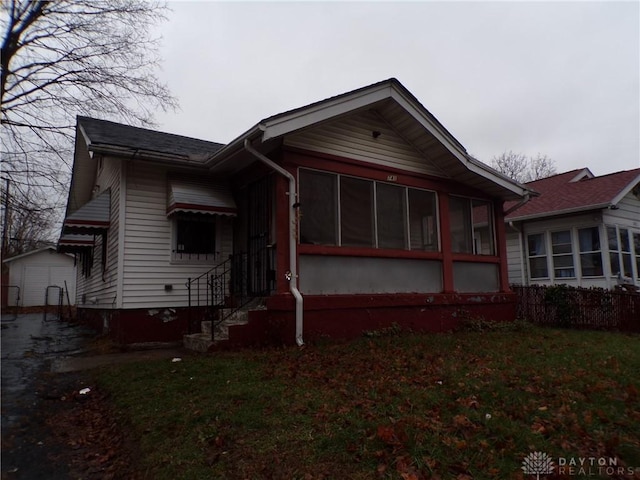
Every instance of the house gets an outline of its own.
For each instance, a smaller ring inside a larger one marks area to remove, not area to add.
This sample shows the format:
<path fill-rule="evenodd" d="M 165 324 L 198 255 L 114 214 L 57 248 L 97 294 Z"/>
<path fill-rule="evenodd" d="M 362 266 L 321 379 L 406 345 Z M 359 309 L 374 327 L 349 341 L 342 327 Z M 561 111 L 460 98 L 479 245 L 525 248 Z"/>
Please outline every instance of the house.
<path fill-rule="evenodd" d="M 503 202 L 520 201 L 533 193 L 475 159 L 399 81 L 390 79 L 262 120 L 225 145 L 78 116 L 72 180 L 60 248 L 78 257 L 78 303 L 80 316 L 110 331 L 114 338 L 124 343 L 174 340 L 193 329 L 194 314 L 200 322 L 200 305 L 236 307 L 252 296 L 262 299 L 227 333 L 232 344 L 275 340 L 293 343 L 325 335 L 347 337 L 394 324 L 417 330 L 448 331 L 467 315 L 507 320 L 515 317 L 515 297 L 509 289 Z"/>
<path fill-rule="evenodd" d="M 7 299 L 7 306 L 28 307 L 50 305 L 58 305 L 61 292 L 64 305 L 75 305 L 76 287 L 76 270 L 73 256 L 58 253 L 54 247 L 45 247 L 2 260 L 4 264 L 9 267 L 8 283 L 3 286 L 3 298 Z"/>
<path fill-rule="evenodd" d="M 509 263 L 509 281 L 515 284 L 530 285 L 566 284 L 571 286 L 612 288 L 619 283 L 630 283 L 640 287 L 640 168 L 595 177 L 587 168 L 562 173 L 526 184 L 531 189 L 537 191 L 540 195 L 506 215 L 507 229 L 507 248 Z M 518 207 L 512 202 L 506 208 Z"/>

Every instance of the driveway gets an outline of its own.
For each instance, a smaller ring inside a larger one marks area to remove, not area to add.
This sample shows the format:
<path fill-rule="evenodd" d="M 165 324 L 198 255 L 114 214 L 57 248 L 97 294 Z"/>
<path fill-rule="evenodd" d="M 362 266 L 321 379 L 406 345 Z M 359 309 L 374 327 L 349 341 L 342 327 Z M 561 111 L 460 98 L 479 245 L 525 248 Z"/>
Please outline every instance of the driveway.
<path fill-rule="evenodd" d="M 88 340 L 94 337 L 95 333 L 87 328 L 59 321 L 53 316 L 44 319 L 42 313 L 7 315 L 3 313 L 1 320 L 1 389 L 2 479 L 31 479 L 36 478 L 59 479 L 68 478 L 65 465 L 50 465 L 47 458 L 50 450 L 46 444 L 45 426 L 40 415 L 42 405 L 53 392 L 41 391 L 42 378 L 50 369 L 52 361 L 57 357 L 80 354 Z"/>

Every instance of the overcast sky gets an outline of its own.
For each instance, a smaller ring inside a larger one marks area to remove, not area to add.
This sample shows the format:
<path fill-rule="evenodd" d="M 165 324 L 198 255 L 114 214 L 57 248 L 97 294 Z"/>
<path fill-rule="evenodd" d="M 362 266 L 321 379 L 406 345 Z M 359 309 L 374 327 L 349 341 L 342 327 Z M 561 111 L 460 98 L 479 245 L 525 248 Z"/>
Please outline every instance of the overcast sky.
<path fill-rule="evenodd" d="M 168 21 L 161 25 L 163 69 L 160 75 L 181 103 L 179 113 L 158 114 L 159 130 L 225 143 L 233 139 L 264 118 L 395 76 L 475 157 L 488 163 L 492 157 L 508 150 L 528 155 L 545 154 L 554 160 L 559 172 L 587 166 L 597 175 L 640 167 L 640 2 L 418 2 L 234 3 L 173 1 Z"/>

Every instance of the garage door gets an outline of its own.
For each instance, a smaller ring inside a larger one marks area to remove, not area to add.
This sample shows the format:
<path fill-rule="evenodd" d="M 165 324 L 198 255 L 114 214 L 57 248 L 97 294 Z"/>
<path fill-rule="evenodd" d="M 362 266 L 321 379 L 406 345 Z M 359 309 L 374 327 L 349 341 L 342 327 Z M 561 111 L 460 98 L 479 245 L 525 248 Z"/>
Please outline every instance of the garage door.
<path fill-rule="evenodd" d="M 49 266 L 26 266 L 24 271 L 22 292 L 21 293 L 23 306 L 35 306 L 44 305 L 46 288 L 49 284 Z"/>

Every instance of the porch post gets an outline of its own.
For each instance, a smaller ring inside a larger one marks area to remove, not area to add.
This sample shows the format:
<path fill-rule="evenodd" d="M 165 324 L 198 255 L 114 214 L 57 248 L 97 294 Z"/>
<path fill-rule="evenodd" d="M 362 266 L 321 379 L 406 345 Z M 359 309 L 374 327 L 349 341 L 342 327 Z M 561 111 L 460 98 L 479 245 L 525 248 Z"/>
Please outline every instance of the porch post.
<path fill-rule="evenodd" d="M 449 203 L 449 197 L 446 192 L 438 191 L 438 198 L 440 225 L 441 249 L 443 257 L 442 265 L 443 281 L 443 293 L 454 293 L 453 264 L 450 224 Z"/>
<path fill-rule="evenodd" d="M 291 247 L 289 244 L 289 223 L 288 184 L 287 179 L 281 175 L 275 175 L 275 182 L 276 210 L 275 220 L 276 226 L 275 233 L 276 239 L 276 294 L 283 294 L 289 292 L 289 283 L 285 276 L 285 272 L 289 271 L 289 250 Z"/>
<path fill-rule="evenodd" d="M 508 268 L 506 242 L 506 234 L 503 201 L 493 201 L 494 208 L 495 234 L 497 253 L 500 259 L 499 267 L 500 285 L 500 292 L 510 292 L 508 273 Z"/>

